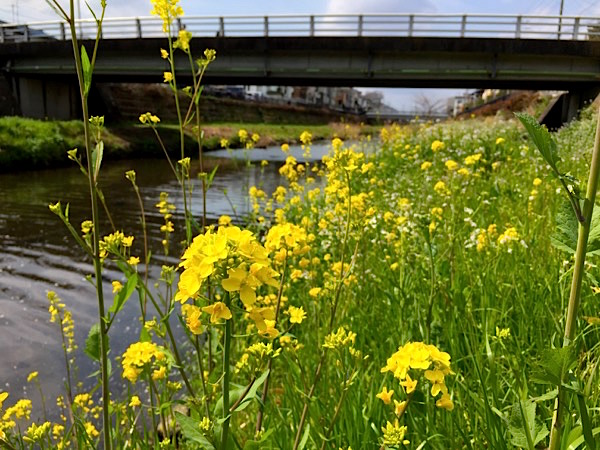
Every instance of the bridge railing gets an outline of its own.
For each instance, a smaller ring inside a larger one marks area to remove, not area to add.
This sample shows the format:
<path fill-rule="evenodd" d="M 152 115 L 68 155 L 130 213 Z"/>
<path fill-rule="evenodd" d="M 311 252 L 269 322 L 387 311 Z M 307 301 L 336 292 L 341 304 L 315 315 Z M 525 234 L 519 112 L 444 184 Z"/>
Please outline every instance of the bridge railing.
<path fill-rule="evenodd" d="M 180 29 L 186 29 L 198 37 L 244 37 L 253 36 L 276 37 L 286 36 L 299 37 L 343 36 L 348 37 L 390 36 L 405 37 L 472 37 L 529 39 L 600 40 L 600 17 L 466 14 L 371 14 L 341 15 L 285 15 L 263 16 L 185 16 L 173 22 L 172 32 L 175 37 Z M 71 40 L 70 32 L 66 23 L 59 21 L 47 21 L 22 24 L 0 24 L 0 42 L 26 42 L 44 40 Z M 106 39 L 126 39 L 163 37 L 162 22 L 159 17 L 137 17 L 106 18 L 103 24 L 102 37 Z M 96 22 L 91 19 L 76 20 L 76 36 L 81 39 L 90 39 L 96 36 Z"/>

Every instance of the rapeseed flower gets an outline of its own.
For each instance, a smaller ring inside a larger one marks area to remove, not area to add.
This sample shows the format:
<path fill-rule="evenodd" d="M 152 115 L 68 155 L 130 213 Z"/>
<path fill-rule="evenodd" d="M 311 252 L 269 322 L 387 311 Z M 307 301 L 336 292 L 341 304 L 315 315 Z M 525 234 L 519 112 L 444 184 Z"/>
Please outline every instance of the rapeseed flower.
<path fill-rule="evenodd" d="M 376 395 L 376 397 L 383 401 L 383 403 L 387 405 L 391 403 L 392 397 L 394 393 L 394 390 L 392 390 L 388 391 L 387 387 L 384 386 L 381 392 Z"/>
<path fill-rule="evenodd" d="M 407 426 L 400 426 L 397 419 L 393 424 L 388 421 L 385 427 L 382 427 L 383 437 L 382 445 L 406 445 L 410 444 L 410 441 L 404 438 L 407 431 Z"/>
<path fill-rule="evenodd" d="M 228 320 L 232 318 L 232 315 L 230 310 L 225 303 L 218 301 L 211 305 L 202 308 L 203 311 L 211 315 L 210 322 L 213 323 L 220 323 L 221 319 Z"/>
<path fill-rule="evenodd" d="M 445 143 L 439 140 L 436 140 L 432 142 L 431 146 L 431 150 L 434 152 L 436 152 L 445 149 Z"/>
<path fill-rule="evenodd" d="M 290 306 L 287 311 L 287 313 L 290 317 L 290 323 L 300 324 L 306 317 L 306 313 L 302 307 L 298 307 Z"/>

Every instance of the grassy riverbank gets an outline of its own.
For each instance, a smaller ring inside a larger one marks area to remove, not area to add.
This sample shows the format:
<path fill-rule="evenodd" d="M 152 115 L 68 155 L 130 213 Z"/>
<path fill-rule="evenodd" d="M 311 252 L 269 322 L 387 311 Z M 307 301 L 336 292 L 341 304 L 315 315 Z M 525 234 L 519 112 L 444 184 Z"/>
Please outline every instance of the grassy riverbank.
<path fill-rule="evenodd" d="M 83 127 L 80 121 L 47 121 L 16 117 L 0 117 L 0 171 L 26 170 L 61 166 L 68 163 L 66 152 L 73 148 L 84 149 Z M 221 139 L 227 139 L 230 148 L 241 147 L 238 135 L 238 130 L 245 129 L 250 134 L 257 133 L 260 137 L 257 146 L 263 147 L 285 143 L 292 144 L 298 142 L 299 136 L 307 128 L 302 125 L 226 123 L 214 123 L 204 126 L 204 148 L 208 151 L 221 148 Z M 106 127 L 103 138 L 105 143 L 105 155 L 106 159 L 138 158 L 158 156 L 162 154 L 152 131 L 136 123 L 125 123 Z M 357 139 L 362 135 L 374 133 L 378 127 L 356 124 L 334 123 L 330 124 L 310 127 L 315 141 L 339 137 L 343 139 Z M 158 128 L 168 150 L 178 153 L 179 149 L 179 133 L 176 125 L 161 124 Z M 195 153 L 197 145 L 191 135 L 185 146 Z"/>

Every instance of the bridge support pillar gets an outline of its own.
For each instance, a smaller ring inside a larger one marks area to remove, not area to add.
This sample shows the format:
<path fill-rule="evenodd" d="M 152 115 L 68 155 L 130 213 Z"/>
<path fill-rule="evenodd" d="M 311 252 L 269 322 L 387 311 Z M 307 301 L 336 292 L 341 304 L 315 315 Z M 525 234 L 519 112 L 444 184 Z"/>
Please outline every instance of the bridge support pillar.
<path fill-rule="evenodd" d="M 600 93 L 600 86 L 583 90 L 572 91 L 561 94 L 552 100 L 540 117 L 539 122 L 551 130 L 555 130 L 574 119 L 580 110 L 597 97 Z"/>
<path fill-rule="evenodd" d="M 0 116 L 15 116 L 21 114 L 18 103 L 14 95 L 12 86 L 10 81 L 4 74 L 0 74 Z"/>
<path fill-rule="evenodd" d="M 17 97 L 22 115 L 26 117 L 41 119 L 47 119 L 68 120 L 80 117 L 78 102 L 78 93 L 75 86 L 65 81 L 50 79 L 44 79 L 20 77 L 15 80 Z"/>

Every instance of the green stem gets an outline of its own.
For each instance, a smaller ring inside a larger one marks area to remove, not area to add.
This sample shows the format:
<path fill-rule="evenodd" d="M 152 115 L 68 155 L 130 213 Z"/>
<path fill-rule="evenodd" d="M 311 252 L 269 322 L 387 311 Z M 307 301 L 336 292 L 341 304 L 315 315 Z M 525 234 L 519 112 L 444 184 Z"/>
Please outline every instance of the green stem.
<path fill-rule="evenodd" d="M 594 146 L 587 187 L 586 196 L 583 207 L 583 214 L 584 222 L 579 223 L 578 237 L 568 309 L 563 343 L 563 347 L 569 346 L 575 337 L 576 327 L 576 320 L 579 306 L 587 247 L 600 170 L 600 113 L 599 111 L 597 123 Z M 559 450 L 564 424 L 564 417 L 567 400 L 567 392 L 561 383 L 555 406 L 555 410 L 552 425 L 549 450 Z"/>
<path fill-rule="evenodd" d="M 107 324 L 105 320 L 105 311 L 102 280 L 102 264 L 99 257 L 100 252 L 99 248 L 100 236 L 98 199 L 96 182 L 94 175 L 89 126 L 89 115 L 83 73 L 81 57 L 79 52 L 74 20 L 73 21 L 74 0 L 70 0 L 70 9 L 71 15 L 69 23 L 81 98 L 84 132 L 86 149 L 88 177 L 91 201 L 93 227 L 94 231 L 93 238 L 93 257 L 98 305 L 98 314 L 100 330 L 101 375 L 102 397 L 104 450 L 112 450 L 109 409 L 110 399 L 108 367 L 108 347 Z"/>
<path fill-rule="evenodd" d="M 231 414 L 229 410 L 230 408 L 229 390 L 230 380 L 230 353 L 232 329 L 232 323 L 233 317 L 225 322 L 224 344 L 223 363 L 223 378 L 222 385 L 223 395 L 223 422 L 222 439 L 220 449 L 222 450 L 226 450 L 228 439 Z M 230 296 L 226 295 L 226 304 L 228 308 L 230 305 Z"/>

